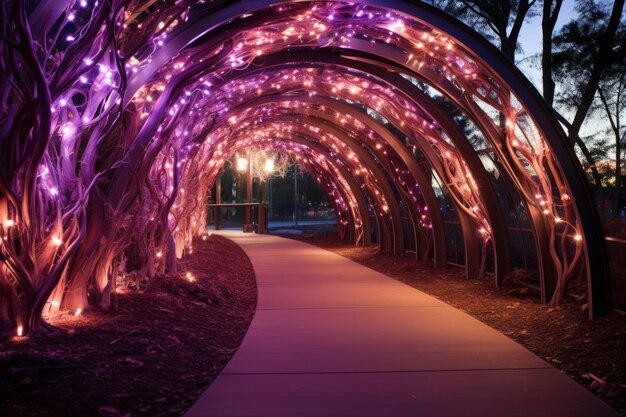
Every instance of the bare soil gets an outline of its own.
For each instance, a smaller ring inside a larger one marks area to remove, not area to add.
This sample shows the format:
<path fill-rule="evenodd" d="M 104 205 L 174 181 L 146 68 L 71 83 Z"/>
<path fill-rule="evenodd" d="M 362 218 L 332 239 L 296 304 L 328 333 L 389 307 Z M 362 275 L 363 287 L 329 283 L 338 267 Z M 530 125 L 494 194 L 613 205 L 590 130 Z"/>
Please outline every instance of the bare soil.
<path fill-rule="evenodd" d="M 539 303 L 539 294 L 516 284 L 514 275 L 500 288 L 496 288 L 491 280 L 466 280 L 461 269 L 452 267 L 434 270 L 430 265 L 415 260 L 414 255 L 395 256 L 377 253 L 376 247 L 356 247 L 339 243 L 335 236 L 296 236 L 290 235 L 285 237 L 295 238 L 321 247 L 385 274 L 433 296 L 467 313 L 518 342 L 574 379 L 626 416 L 626 314 L 613 313 L 590 322 L 584 300 L 580 297 L 570 296 L 564 305 L 551 309 Z"/>
<path fill-rule="evenodd" d="M 61 417 L 181 416 L 216 377 L 240 345 L 255 311 L 257 290 L 252 267 L 244 252 L 234 243 L 222 237 L 212 235 L 208 240 L 194 243 L 194 256 L 179 263 L 179 274 L 159 276 L 147 282 L 138 279 L 126 281 L 120 291 L 117 312 L 86 311 L 77 317 L 68 313 L 54 318 L 53 324 L 58 328 L 58 333 L 47 337 L 17 338 L 0 344 L 0 415 L 7 417 L 52 416 Z M 194 283 L 187 280 L 187 271 L 193 275 Z"/>

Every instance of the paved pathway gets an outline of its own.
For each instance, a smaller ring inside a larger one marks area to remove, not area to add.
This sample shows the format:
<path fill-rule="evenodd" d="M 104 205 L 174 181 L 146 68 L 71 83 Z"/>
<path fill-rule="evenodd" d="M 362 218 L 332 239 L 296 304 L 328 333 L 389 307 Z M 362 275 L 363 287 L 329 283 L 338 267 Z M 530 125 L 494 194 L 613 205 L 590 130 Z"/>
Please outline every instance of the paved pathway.
<path fill-rule="evenodd" d="M 464 313 L 419 291 L 344 258 L 307 244 L 273 236 L 225 232 L 221 233 L 241 246 L 254 266 L 259 294 L 256 314 L 240 348 L 223 371 L 185 417 L 387 417 L 420 416 L 463 417 L 467 416 L 528 417 L 617 417 L 617 413 L 572 380 L 515 342 Z"/>

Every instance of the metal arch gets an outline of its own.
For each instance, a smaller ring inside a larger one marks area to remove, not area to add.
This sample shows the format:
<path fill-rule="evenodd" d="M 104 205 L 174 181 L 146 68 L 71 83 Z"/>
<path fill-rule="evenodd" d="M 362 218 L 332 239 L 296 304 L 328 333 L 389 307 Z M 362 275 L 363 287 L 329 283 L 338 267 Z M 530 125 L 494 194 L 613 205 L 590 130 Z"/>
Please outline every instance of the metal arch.
<path fill-rule="evenodd" d="M 398 138 L 386 128 L 375 122 L 356 108 L 342 102 L 317 96 L 313 98 L 302 96 L 296 100 L 303 102 L 318 103 L 338 110 L 350 115 L 372 130 L 389 144 L 399 157 L 419 186 L 430 213 L 433 226 L 434 267 L 441 267 L 445 265 L 445 235 L 442 216 L 434 191 L 426 173 Z M 375 155 L 381 161 L 386 159 L 375 149 L 370 149 L 371 153 Z M 416 213 L 412 210 L 414 228 L 418 223 L 419 219 L 415 217 Z M 357 148 L 364 145 L 358 142 L 352 145 Z M 468 270 L 468 274 L 473 275 L 476 271 Z M 317 117 L 327 118 L 322 114 L 317 114 Z M 408 200 L 407 207 L 413 204 Z M 409 197 L 402 194 L 405 200 Z M 351 140 L 348 136 L 347 140 Z"/>
<path fill-rule="evenodd" d="M 529 217 L 538 259 L 541 282 L 541 299 L 544 304 L 550 299 L 556 284 L 556 275 L 554 265 L 551 259 L 549 243 L 544 237 L 548 235 L 548 226 L 543 215 L 539 209 L 532 205 L 525 199 L 520 198 Z M 472 120 L 490 142 L 495 143 L 499 134 L 492 120 L 482 117 L 477 117 L 474 107 L 475 105 L 471 100 L 455 94 L 450 89 L 453 85 L 449 85 L 441 90 L 454 103 Z M 380 57 L 370 57 L 368 52 L 360 51 L 355 51 L 357 56 L 363 58 L 368 57 L 367 62 L 379 62 L 389 71 L 404 73 L 415 77 L 430 84 L 431 80 L 424 74 L 424 70 L 417 72 L 409 68 L 403 67 L 400 63 L 391 61 L 384 57 L 382 63 Z M 499 161 L 508 163 L 503 164 L 504 171 L 514 183 L 519 182 L 517 189 L 529 189 L 533 186 L 524 178 L 517 177 L 508 160 L 508 158 L 498 147 L 493 146 Z M 443 87 L 440 82 L 436 87 Z"/>
<path fill-rule="evenodd" d="M 366 206 L 362 195 L 360 192 L 360 187 L 356 184 L 343 167 L 336 165 L 325 148 L 314 143 L 297 137 L 291 138 L 275 137 L 273 139 L 279 142 L 286 143 L 295 142 L 303 145 L 308 150 L 303 150 L 309 157 L 301 162 L 309 166 L 313 173 L 322 177 L 320 185 L 328 195 L 331 195 L 331 191 L 324 182 L 325 181 L 335 184 L 337 190 L 345 201 L 349 201 L 349 196 L 348 192 L 340 182 L 334 181 L 334 177 L 332 173 L 328 172 L 315 160 L 314 156 L 310 155 L 310 151 L 314 149 L 325 157 L 332 166 L 339 171 L 346 181 L 351 192 L 357 201 L 357 207 L 356 209 L 361 217 L 365 214 L 365 219 L 368 216 Z M 348 214 L 351 217 L 347 220 L 351 227 L 349 229 L 351 237 L 349 238 L 354 244 L 358 245 L 356 227 L 353 217 L 355 208 L 351 207 Z M 338 226 L 341 227 L 341 220 L 340 211 L 334 201 L 330 201 L 334 207 L 338 222 Z M 363 240 L 361 244 L 368 246 L 371 242 Z M 294 154 L 294 151 L 286 150 L 286 152 Z M 272 147 L 268 142 L 267 147 Z M 363 237 L 366 237 L 364 230 Z M 358 194 L 354 194 L 356 189 Z M 369 232 L 369 226 L 366 231 Z"/>
<path fill-rule="evenodd" d="M 502 80 L 529 112 L 537 127 L 543 131 L 545 139 L 555 157 L 555 161 L 562 173 L 573 199 L 573 207 L 580 220 L 583 231 L 588 290 L 589 294 L 589 317 L 594 318 L 611 311 L 611 299 L 608 258 L 604 241 L 603 231 L 598 213 L 582 169 L 573 151 L 567 142 L 565 135 L 552 110 L 548 106 L 536 89 L 513 63 L 509 62 L 496 48 L 470 28 L 445 13 L 423 3 L 418 4 L 399 0 L 369 0 L 364 3 L 392 9 L 403 12 L 444 32 L 472 53 L 472 58 L 481 63 L 484 68 L 490 69 L 495 79 Z M 537 254 L 543 259 L 539 262 L 551 259 L 545 257 L 545 253 Z M 537 226 L 545 228 L 543 220 Z M 541 247 L 542 252 L 547 248 Z"/>
<path fill-rule="evenodd" d="M 430 191 L 432 195 L 432 202 L 425 197 L 428 207 L 437 209 L 430 212 L 433 225 L 433 233 L 435 253 L 435 266 L 439 267 L 445 265 L 445 237 L 443 223 L 436 198 L 432 189 L 430 182 L 422 168 L 408 151 L 405 145 L 391 132 L 354 107 L 339 101 L 317 96 L 311 97 L 304 95 L 290 95 L 288 96 L 262 96 L 241 103 L 236 107 L 243 108 L 284 101 L 293 101 L 323 105 L 331 108 L 340 109 L 344 114 L 349 114 L 382 137 L 394 150 L 419 185 L 422 189 L 423 196 Z M 464 233 L 466 256 L 466 268 L 468 277 L 474 277 L 478 275 L 478 251 L 474 224 L 468 215 L 457 209 Z M 363 144 L 356 142 L 344 133 L 343 143 L 349 142 L 351 149 L 355 152 L 361 153 Z M 374 149 L 369 150 L 381 161 L 386 160 L 384 156 Z M 317 116 L 334 124 L 334 120 L 328 120 L 326 115 L 317 112 Z M 410 208 L 411 202 L 406 200 L 407 196 L 401 193 L 406 205 Z M 396 244 L 400 244 L 400 236 L 394 233 Z M 413 222 L 414 228 L 419 220 L 414 216 Z M 399 215 L 391 217 L 393 222 L 395 217 L 399 219 Z M 340 134 L 333 131 L 334 136 Z M 411 215 L 415 215 L 415 211 L 411 211 Z M 385 177 L 377 174 L 380 179 Z M 385 199 L 391 200 L 386 194 Z M 309 110 L 308 114 L 314 113 Z"/>
<path fill-rule="evenodd" d="M 385 198 L 388 203 L 391 214 L 392 226 L 392 243 L 393 253 L 400 253 L 404 248 L 403 232 L 400 220 L 400 211 L 393 191 L 388 183 L 383 171 L 364 148 L 361 143 L 353 139 L 342 129 L 333 124 L 333 121 L 321 117 L 320 113 L 316 117 L 309 114 L 305 115 L 294 113 L 293 120 L 298 120 L 312 126 L 318 127 L 331 134 L 347 145 L 373 173 L 374 178 L 378 179 Z M 388 237 L 386 233 L 383 233 L 382 223 L 380 219 L 384 216 L 384 212 L 379 212 L 375 216 L 379 231 L 378 235 L 381 246 L 381 251 L 387 250 L 382 244 L 384 238 Z M 287 118 L 283 114 L 282 119 Z"/>
<path fill-rule="evenodd" d="M 340 111 L 345 114 L 349 114 L 375 132 L 388 143 L 400 158 L 418 184 L 429 184 L 424 188 L 428 191 L 433 191 L 422 168 L 408 151 L 405 145 L 392 133 L 388 129 L 376 122 L 356 108 L 346 103 L 320 96 L 310 97 L 306 95 L 295 96 L 291 95 L 282 100 L 292 100 L 300 102 L 324 105 Z M 468 278 L 478 276 L 478 253 L 474 223 L 471 219 L 460 210 L 457 210 L 464 232 L 466 256 L 466 266 Z M 445 262 L 445 238 L 442 219 L 430 217 L 433 223 L 433 235 L 438 232 L 439 236 L 435 236 L 435 254 L 444 255 L 437 257 L 436 266 L 442 266 Z M 373 148 L 371 152 L 376 155 L 378 159 L 384 159 L 384 155 L 380 155 Z M 440 211 L 436 210 L 431 216 L 440 215 Z M 326 118 L 322 113 L 316 116 Z M 358 148 L 358 143 L 353 145 Z M 434 226 L 439 222 L 439 227 Z"/>
<path fill-rule="evenodd" d="M 354 69 L 376 78 L 396 88 L 407 101 L 411 102 L 434 119 L 447 134 L 461 153 L 465 156 L 465 160 L 480 191 L 479 196 L 483 201 L 490 224 L 492 224 L 496 285 L 501 284 L 505 274 L 510 271 L 510 260 L 508 235 L 502 210 L 492 185 L 486 174 L 483 166 L 474 150 L 452 119 L 424 93 L 398 74 L 383 70 L 379 67 L 362 61 L 352 60 L 326 51 L 316 51 L 316 58 L 315 63 L 311 63 L 309 53 L 303 51 L 281 52 L 259 58 L 247 69 L 234 73 L 232 77 L 226 78 L 226 82 L 271 69 L 296 67 L 301 68 L 305 64 L 310 67 L 319 67 L 323 63 L 332 65 L 342 68 Z M 418 140 L 417 144 L 433 166 L 438 165 L 438 159 L 428 144 L 422 144 Z M 395 128 L 401 131 L 406 130 L 394 124 Z M 420 188 L 426 188 L 421 183 Z M 476 238 L 475 234 L 469 238 Z"/>
<path fill-rule="evenodd" d="M 335 127 L 323 124 L 318 125 L 314 125 L 329 132 L 331 131 L 334 133 L 330 133 L 341 139 L 341 138 L 346 136 L 346 133 L 340 130 L 331 130 Z M 382 217 L 382 213 L 378 212 L 375 212 L 375 219 L 377 226 L 379 236 L 383 236 L 387 235 L 383 232 L 383 226 L 381 223 L 380 217 Z M 364 162 L 373 172 L 379 172 L 379 168 L 373 161 L 369 161 L 370 158 L 368 154 Z M 257 127 L 261 127 L 276 122 L 273 120 L 259 125 L 254 126 L 243 131 L 234 131 L 239 135 L 243 135 Z M 296 120 L 297 121 L 302 121 L 302 115 L 293 115 L 289 117 L 285 117 L 284 115 L 281 115 L 281 118 L 277 120 L 283 122 L 283 119 L 285 119 L 289 122 Z M 359 190 L 359 194 L 354 198 L 359 198 L 361 187 L 353 180 L 353 176 L 347 173 L 345 179 L 348 180 L 353 181 L 353 185 Z M 371 244 L 370 236 L 371 230 L 368 222 L 367 225 L 367 229 L 366 244 Z M 324 149 L 324 145 L 320 142 L 309 142 L 304 143 L 308 146 L 315 143 L 319 144 Z M 298 133 L 303 136 L 312 136 L 309 132 L 304 131 Z M 365 205 L 364 213 L 367 214 L 363 217 L 369 219 L 369 214 L 367 210 L 367 206 Z M 370 195 L 368 200 L 376 200 L 371 196 Z M 310 123 L 316 123 L 319 121 L 311 120 Z M 365 188 L 364 191 L 369 195 L 369 191 Z M 372 205 L 373 210 L 377 210 L 376 206 Z M 335 166 L 331 158 L 329 161 Z M 372 166 L 368 165 L 372 162 Z M 364 198 L 362 202 L 365 202 Z M 379 244 L 381 241 L 379 239 Z M 383 249 L 381 247 L 381 252 Z M 328 156 L 330 159 L 330 155 Z M 346 162 L 344 159 L 344 163 Z"/>
<path fill-rule="evenodd" d="M 335 136 L 342 142 L 349 146 L 351 150 L 359 156 L 364 164 L 373 172 L 375 178 L 380 180 L 379 183 L 382 189 L 384 198 L 388 203 L 389 209 L 391 216 L 391 233 L 382 232 L 384 223 L 380 220 L 383 218 L 383 212 L 377 212 L 375 217 L 379 230 L 379 243 L 381 251 L 387 251 L 391 249 L 394 253 L 402 253 L 403 246 L 402 227 L 400 223 L 400 211 L 393 192 L 383 172 L 366 151 L 361 144 L 350 138 L 347 133 L 333 125 L 327 123 L 323 123 L 321 119 L 316 120 L 310 117 L 306 119 L 306 123 L 325 130 Z M 263 97 L 247 102 L 243 105 L 237 106 L 238 110 L 244 110 L 249 108 L 253 105 L 257 106 L 269 103 L 284 101 L 289 99 L 286 97 L 274 96 L 276 97 Z M 385 238 L 391 238 L 391 241 L 386 241 Z"/>
<path fill-rule="evenodd" d="M 310 119 L 308 123 L 326 131 L 337 137 L 343 142 L 342 138 L 348 140 L 347 134 L 343 131 L 338 129 L 333 126 L 321 123 L 319 120 Z M 381 221 L 382 216 L 382 212 L 377 211 L 377 207 L 372 204 L 371 206 L 375 212 L 375 221 L 377 226 L 378 236 L 389 236 L 384 231 L 384 225 Z M 369 155 L 366 154 L 367 158 L 363 161 L 372 171 L 377 173 L 381 172 L 377 164 L 372 161 Z M 278 121 L 286 120 L 287 123 L 294 121 L 301 122 L 303 115 L 290 115 L 292 116 L 281 115 Z M 366 244 L 371 244 L 371 228 L 369 225 L 369 214 L 366 207 L 364 212 L 367 213 L 364 217 L 368 219 L 367 227 L 368 231 L 366 238 Z M 242 132 L 237 131 L 237 134 L 245 134 L 249 131 L 253 131 L 255 127 L 270 125 L 269 120 L 268 123 L 264 123 L 245 130 Z M 365 193 L 369 196 L 369 200 L 374 201 L 375 199 L 371 194 L 367 188 L 364 188 Z M 387 251 L 389 246 L 381 247 L 382 240 L 379 238 L 379 246 L 381 251 Z M 303 131 L 300 135 L 307 136 L 312 136 L 309 132 Z M 355 152 L 362 148 L 357 143 Z M 346 179 L 353 179 L 352 175 L 348 175 Z M 361 187 L 357 185 L 357 189 L 361 190 Z M 275 119 L 270 123 L 275 123 Z M 318 143 L 323 146 L 321 142 Z"/>
<path fill-rule="evenodd" d="M 343 166 L 335 164 L 329 152 L 324 146 L 317 142 L 308 141 L 298 136 L 300 135 L 293 135 L 292 137 L 283 139 L 279 137 L 274 138 L 279 141 L 289 141 L 301 144 L 314 150 L 325 157 L 326 161 L 338 170 L 347 182 L 353 196 L 355 197 L 357 204 L 356 208 L 360 214 L 363 230 L 363 239 L 362 246 L 369 246 L 371 243 L 371 229 L 369 221 L 369 214 L 367 209 L 367 205 L 364 198 L 360 187 L 356 182 L 354 178 Z M 352 227 L 354 236 L 357 237 L 356 226 L 353 221 Z M 343 186 L 336 187 L 342 191 Z M 329 173 L 329 177 L 333 178 L 332 174 Z M 358 245 L 360 243 L 356 241 L 354 243 Z"/>
<path fill-rule="evenodd" d="M 606 249 L 603 242 L 603 234 L 596 208 L 586 183 L 581 167 L 576 162 L 575 155 L 566 142 L 564 134 L 552 112 L 534 88 L 517 69 L 491 45 L 481 37 L 461 23 L 430 6 L 398 0 L 371 0 L 357 2 L 400 11 L 425 22 L 441 30 L 471 51 L 473 58 L 482 63 L 484 67 L 492 70 L 496 79 L 503 80 L 526 108 L 533 110 L 530 114 L 550 147 L 572 197 L 573 208 L 581 222 L 584 237 L 583 242 L 590 302 L 589 313 L 592 318 L 611 310 L 610 287 Z M 180 43 L 180 48 L 207 31 L 198 28 L 210 28 L 244 13 L 269 6 L 276 3 L 270 0 L 251 0 L 234 3 L 192 25 L 197 33 L 193 36 L 188 36 L 186 42 Z M 153 61 L 152 68 L 157 68 L 170 58 L 166 57 Z M 179 40 L 185 38 L 185 30 L 175 35 Z M 541 223 L 533 222 L 537 227 L 542 228 Z M 538 251 L 539 258 L 544 258 L 544 254 Z M 290 2 L 301 2 L 301 0 L 293 0 Z M 144 79 L 149 79 L 150 73 Z M 546 272 L 549 268 L 543 267 Z"/>
<path fill-rule="evenodd" d="M 335 163 L 326 147 L 318 142 L 311 141 L 301 137 L 301 133 L 297 135 L 293 134 L 288 138 L 278 137 L 274 137 L 275 140 L 286 143 L 291 142 L 297 143 L 314 150 L 321 155 L 323 155 L 328 163 L 338 170 L 346 181 L 357 203 L 356 209 L 359 213 L 363 222 L 363 240 L 362 245 L 367 246 L 371 244 L 371 230 L 369 222 L 369 214 L 367 208 L 367 204 L 361 190 L 361 188 L 350 173 L 342 166 Z M 339 182 L 338 189 L 344 193 L 344 198 L 348 195 Z M 236 135 L 247 134 L 247 130 L 243 132 L 235 131 Z M 249 130 L 266 125 L 266 124 L 255 126 Z M 325 171 L 320 165 L 320 171 Z M 331 174 L 328 175 L 333 178 Z M 353 243 L 358 244 L 358 242 Z"/>

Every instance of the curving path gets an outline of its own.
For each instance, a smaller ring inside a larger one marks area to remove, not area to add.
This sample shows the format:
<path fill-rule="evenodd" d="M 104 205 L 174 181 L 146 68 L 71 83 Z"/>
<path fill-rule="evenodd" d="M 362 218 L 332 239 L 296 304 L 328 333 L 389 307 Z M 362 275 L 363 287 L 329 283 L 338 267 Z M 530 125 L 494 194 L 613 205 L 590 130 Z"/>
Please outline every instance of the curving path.
<path fill-rule="evenodd" d="M 220 231 L 244 249 L 253 264 L 259 292 L 256 314 L 240 348 L 220 375 L 199 398 L 185 417 L 312 417 L 333 416 L 376 417 L 431 416 L 454 417 L 476 416 L 485 417 L 561 417 L 615 417 L 620 415 L 575 382 L 515 342 L 464 313 L 415 289 L 337 255 L 311 245 L 273 236 Z"/>

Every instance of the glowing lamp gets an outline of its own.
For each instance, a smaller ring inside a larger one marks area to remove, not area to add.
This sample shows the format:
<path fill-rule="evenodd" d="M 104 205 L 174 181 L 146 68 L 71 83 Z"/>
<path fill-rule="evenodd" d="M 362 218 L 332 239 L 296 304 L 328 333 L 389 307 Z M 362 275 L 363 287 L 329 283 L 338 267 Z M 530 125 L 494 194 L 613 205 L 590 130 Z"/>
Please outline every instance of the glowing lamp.
<path fill-rule="evenodd" d="M 77 308 L 77 309 L 74 314 L 76 317 L 80 316 L 82 312 L 82 308 Z"/>
<path fill-rule="evenodd" d="M 574 235 L 574 240 L 577 241 L 581 241 L 582 239 L 582 235 L 578 234 Z"/>
<path fill-rule="evenodd" d="M 161 258 L 163 254 L 162 251 L 158 251 L 156 254 L 157 259 L 158 258 Z"/>
<path fill-rule="evenodd" d="M 274 171 L 274 160 L 272 159 L 267 159 L 265 162 L 265 172 L 270 173 Z"/>
<path fill-rule="evenodd" d="M 23 326 L 18 326 L 17 329 L 17 336 L 22 337 L 23 335 Z"/>
<path fill-rule="evenodd" d="M 190 282 L 194 282 L 195 280 L 194 276 L 189 272 L 187 272 L 186 275 L 187 280 Z"/>
<path fill-rule="evenodd" d="M 237 170 L 241 172 L 245 172 L 246 171 L 248 166 L 248 162 L 246 158 L 243 158 L 241 157 L 237 159 Z"/>

